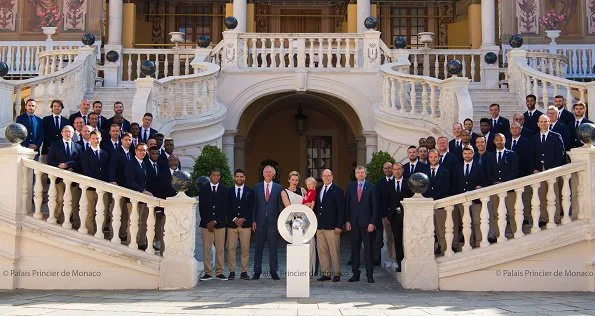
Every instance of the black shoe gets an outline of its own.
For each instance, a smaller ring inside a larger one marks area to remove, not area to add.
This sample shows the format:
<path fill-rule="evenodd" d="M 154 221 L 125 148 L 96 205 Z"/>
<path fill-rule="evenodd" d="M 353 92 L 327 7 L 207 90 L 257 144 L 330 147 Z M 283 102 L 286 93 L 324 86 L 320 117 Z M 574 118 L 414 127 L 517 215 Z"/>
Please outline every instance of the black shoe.
<path fill-rule="evenodd" d="M 331 280 L 331 278 L 327 276 L 324 276 L 324 275 L 320 277 L 316 280 L 319 281 L 327 281 Z"/>
<path fill-rule="evenodd" d="M 250 279 L 249 275 L 245 272 L 242 272 L 240 276 L 240 279 L 245 280 L 250 280 Z"/>
<path fill-rule="evenodd" d="M 211 280 L 212 278 L 212 276 L 208 274 L 203 275 L 200 279 L 202 281 Z"/>
<path fill-rule="evenodd" d="M 252 278 L 252 280 L 259 280 L 260 278 L 260 273 L 255 273 Z"/>
<path fill-rule="evenodd" d="M 228 277 L 226 278 L 229 280 L 234 280 L 235 278 L 235 272 L 230 272 Z"/>
<path fill-rule="evenodd" d="M 347 263 L 347 265 L 352 265 L 352 260 L 349 260 Z"/>
<path fill-rule="evenodd" d="M 348 282 L 358 282 L 360 280 L 360 276 L 358 275 L 354 275 L 356 274 L 352 275 L 352 277 L 348 279 Z"/>
<path fill-rule="evenodd" d="M 147 249 L 148 245 L 146 244 L 140 244 L 142 245 L 138 245 L 138 249 L 144 251 Z"/>
<path fill-rule="evenodd" d="M 335 276 L 332 278 L 332 282 L 340 282 L 340 276 Z"/>
<path fill-rule="evenodd" d="M 497 242 L 497 238 L 495 237 L 488 237 L 488 241 L 491 245 L 492 244 Z"/>
<path fill-rule="evenodd" d="M 223 281 L 227 281 L 228 279 L 222 274 L 220 274 L 216 276 L 216 279 Z"/>
<path fill-rule="evenodd" d="M 271 278 L 274 280 L 280 280 L 280 279 L 279 275 L 275 272 L 276 273 L 271 273 Z"/>
<path fill-rule="evenodd" d="M 374 277 L 368 277 L 367 280 L 368 283 L 375 283 L 374 279 L 372 278 Z"/>
<path fill-rule="evenodd" d="M 547 223 L 543 221 L 539 221 L 538 225 L 539 225 L 540 228 L 542 228 L 546 226 L 547 224 Z"/>

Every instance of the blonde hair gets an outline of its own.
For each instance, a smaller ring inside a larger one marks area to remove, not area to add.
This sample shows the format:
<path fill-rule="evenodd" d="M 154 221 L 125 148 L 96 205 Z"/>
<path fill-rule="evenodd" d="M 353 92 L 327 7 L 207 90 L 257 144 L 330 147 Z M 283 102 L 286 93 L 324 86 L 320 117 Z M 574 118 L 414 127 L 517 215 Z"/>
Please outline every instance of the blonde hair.
<path fill-rule="evenodd" d="M 305 179 L 305 184 L 307 185 L 309 183 L 313 183 L 313 184 L 315 188 L 318 182 L 316 179 L 312 177 L 307 177 L 309 178 Z"/>
<path fill-rule="evenodd" d="M 299 180 L 300 176 L 299 172 L 295 171 L 291 171 L 288 176 L 288 180 L 290 180 L 292 176 L 297 176 Z"/>

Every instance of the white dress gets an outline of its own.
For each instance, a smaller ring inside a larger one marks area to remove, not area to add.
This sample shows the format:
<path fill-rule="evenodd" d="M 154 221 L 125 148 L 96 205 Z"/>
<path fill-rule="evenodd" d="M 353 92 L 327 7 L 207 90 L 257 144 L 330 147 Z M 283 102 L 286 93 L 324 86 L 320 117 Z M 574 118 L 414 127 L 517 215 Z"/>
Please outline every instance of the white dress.
<path fill-rule="evenodd" d="M 315 270 L 316 256 L 315 240 L 314 237 L 307 243 L 310 245 L 310 274 L 312 277 Z M 302 191 L 302 195 L 297 194 L 287 189 L 284 190 L 288 196 L 291 205 L 292 204 L 302 204 L 303 199 L 303 195 L 307 194 L 306 193 L 306 190 L 302 188 L 298 188 Z"/>

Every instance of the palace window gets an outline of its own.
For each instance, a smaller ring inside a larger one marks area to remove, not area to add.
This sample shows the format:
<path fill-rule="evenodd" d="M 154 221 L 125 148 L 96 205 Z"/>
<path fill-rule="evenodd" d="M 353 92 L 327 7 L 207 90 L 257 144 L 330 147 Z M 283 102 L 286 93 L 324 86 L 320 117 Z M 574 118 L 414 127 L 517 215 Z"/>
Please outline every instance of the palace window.
<path fill-rule="evenodd" d="M 408 44 L 413 46 L 415 48 L 419 44 L 417 35 L 418 33 L 427 31 L 427 8 L 403 8 L 393 7 L 391 10 L 391 17 L 392 37 L 404 35 L 403 36 L 407 36 Z"/>
<path fill-rule="evenodd" d="M 308 156 L 307 177 L 314 177 L 317 181 L 321 182 L 322 171 L 326 169 L 332 169 L 332 136 L 309 136 L 307 139 L 307 152 Z"/>
<path fill-rule="evenodd" d="M 197 41 L 198 35 L 205 34 L 212 38 L 212 23 L 213 17 L 212 15 L 213 11 L 211 5 L 184 4 L 182 5 L 176 6 L 176 27 L 178 31 L 186 34 L 186 41 L 191 42 Z"/>

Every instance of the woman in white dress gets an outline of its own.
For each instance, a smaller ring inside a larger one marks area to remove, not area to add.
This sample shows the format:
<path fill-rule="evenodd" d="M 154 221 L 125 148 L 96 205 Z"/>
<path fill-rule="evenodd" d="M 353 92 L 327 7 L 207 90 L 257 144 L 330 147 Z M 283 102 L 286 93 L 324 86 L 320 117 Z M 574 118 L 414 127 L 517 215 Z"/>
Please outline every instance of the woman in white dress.
<path fill-rule="evenodd" d="M 297 171 L 290 171 L 288 179 L 289 184 L 287 188 L 282 191 L 281 196 L 284 207 L 294 204 L 302 204 L 306 191 L 304 188 L 298 187 L 300 176 Z M 314 274 L 316 261 L 316 252 L 314 237 L 309 241 L 310 249 L 310 272 L 311 278 Z"/>

